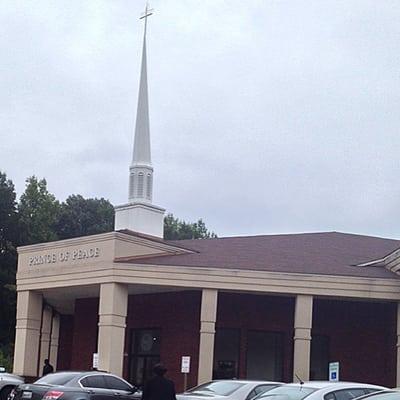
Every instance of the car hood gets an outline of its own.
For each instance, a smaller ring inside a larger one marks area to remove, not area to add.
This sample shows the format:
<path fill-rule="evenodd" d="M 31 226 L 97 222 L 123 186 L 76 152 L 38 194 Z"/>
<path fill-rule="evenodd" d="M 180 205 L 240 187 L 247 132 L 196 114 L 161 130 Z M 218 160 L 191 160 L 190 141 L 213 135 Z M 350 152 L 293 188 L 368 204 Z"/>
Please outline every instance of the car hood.
<path fill-rule="evenodd" d="M 0 376 L 0 380 L 16 380 L 21 382 L 22 384 L 24 381 L 25 380 L 21 377 L 20 376 L 8 373 L 1 373 Z"/>

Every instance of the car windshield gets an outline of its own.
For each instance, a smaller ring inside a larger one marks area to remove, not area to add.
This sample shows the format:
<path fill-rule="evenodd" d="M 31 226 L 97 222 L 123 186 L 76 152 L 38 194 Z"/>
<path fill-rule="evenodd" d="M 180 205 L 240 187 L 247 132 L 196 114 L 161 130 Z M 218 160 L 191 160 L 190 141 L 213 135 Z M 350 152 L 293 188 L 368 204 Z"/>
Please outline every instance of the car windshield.
<path fill-rule="evenodd" d="M 302 400 L 312 393 L 318 389 L 314 388 L 301 386 L 292 386 L 284 385 L 272 389 L 257 396 L 257 400 L 261 399 L 270 400 Z"/>
<path fill-rule="evenodd" d="M 227 396 L 233 393 L 245 384 L 233 381 L 213 381 L 198 386 L 191 389 L 186 392 L 192 393 L 203 392 L 207 392 L 222 396 Z"/>
<path fill-rule="evenodd" d="M 80 374 L 76 373 L 58 373 L 56 374 L 50 374 L 43 377 L 36 381 L 35 384 L 52 385 L 61 385 L 61 386 L 65 385 L 74 378 L 78 376 Z"/>

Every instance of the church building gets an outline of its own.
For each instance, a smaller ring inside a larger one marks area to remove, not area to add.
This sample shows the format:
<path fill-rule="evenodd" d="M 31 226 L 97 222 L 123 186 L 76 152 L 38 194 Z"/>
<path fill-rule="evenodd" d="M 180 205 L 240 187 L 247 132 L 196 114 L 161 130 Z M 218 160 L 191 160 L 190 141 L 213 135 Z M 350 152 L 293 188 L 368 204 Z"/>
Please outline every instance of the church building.
<path fill-rule="evenodd" d="M 154 364 L 163 361 L 178 390 L 183 390 L 184 378 L 190 387 L 215 378 L 237 378 L 285 381 L 327 379 L 329 362 L 339 362 L 340 380 L 367 382 L 393 387 L 400 384 L 400 275 L 400 241 L 388 239 L 335 232 L 255 236 L 173 241 L 163 239 L 164 209 L 153 204 L 153 170 L 151 158 L 146 57 L 146 12 L 139 93 L 132 162 L 129 171 L 128 203 L 115 207 L 115 231 L 107 233 L 21 247 L 18 251 L 16 335 L 13 372 L 31 379 L 38 377 L 45 358 L 49 358 L 56 370 L 90 370 L 98 359 L 98 369 L 116 373 L 139 387 L 150 375 Z M 180 369 L 183 356 L 190 356 L 190 367 L 186 378 Z"/>

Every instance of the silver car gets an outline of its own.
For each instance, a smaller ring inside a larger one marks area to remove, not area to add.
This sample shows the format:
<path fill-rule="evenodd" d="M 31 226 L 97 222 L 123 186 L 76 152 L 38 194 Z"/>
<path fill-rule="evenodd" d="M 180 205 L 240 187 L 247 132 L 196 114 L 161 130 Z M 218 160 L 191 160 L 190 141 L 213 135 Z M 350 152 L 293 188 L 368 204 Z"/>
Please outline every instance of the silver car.
<path fill-rule="evenodd" d="M 10 374 L 5 372 L 4 368 L 0 367 L 0 400 L 7 400 L 8 396 L 12 390 L 13 389 L 20 384 L 24 383 L 24 379 L 16 375 Z"/>
<path fill-rule="evenodd" d="M 344 382 L 310 381 L 311 382 L 286 384 L 261 394 L 257 396 L 254 400 L 339 400 L 349 400 L 371 393 L 388 389 L 381 386 L 360 383 Z"/>
<path fill-rule="evenodd" d="M 260 394 L 284 384 L 280 382 L 262 381 L 236 380 L 215 380 L 200 385 L 188 390 L 183 393 L 176 396 L 178 400 L 250 400 L 259 394 Z"/>

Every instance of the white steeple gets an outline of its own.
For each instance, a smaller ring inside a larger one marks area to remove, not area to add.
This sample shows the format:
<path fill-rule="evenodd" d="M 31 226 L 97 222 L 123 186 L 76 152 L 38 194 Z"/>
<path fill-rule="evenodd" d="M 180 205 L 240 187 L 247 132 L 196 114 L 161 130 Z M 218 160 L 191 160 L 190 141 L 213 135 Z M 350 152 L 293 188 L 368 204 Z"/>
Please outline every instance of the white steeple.
<path fill-rule="evenodd" d="M 147 18 L 153 13 L 146 4 L 145 12 L 141 18 L 145 20 L 139 90 L 132 161 L 129 170 L 129 188 L 128 203 L 115 207 L 115 230 L 127 229 L 138 232 L 160 237 L 163 237 L 163 221 L 165 209 L 159 207 L 152 204 L 153 179 L 153 169 L 151 161 L 150 130 L 148 97 L 147 74 L 146 38 L 147 30 Z"/>
<path fill-rule="evenodd" d="M 144 14 L 145 24 L 143 41 L 142 60 L 137 110 L 132 163 L 130 167 L 129 190 L 129 201 L 140 201 L 148 203 L 152 203 L 152 192 L 153 170 L 151 162 L 150 131 L 148 97 L 147 72 L 146 38 L 147 28 L 147 19 L 152 13 L 146 4 L 146 9 Z"/>

